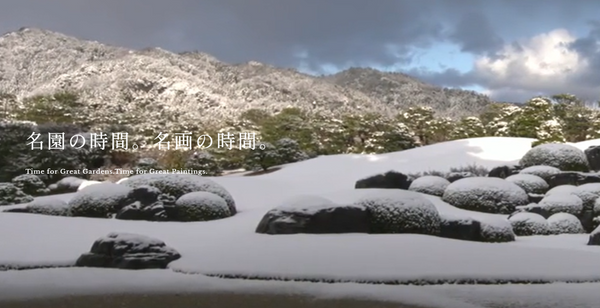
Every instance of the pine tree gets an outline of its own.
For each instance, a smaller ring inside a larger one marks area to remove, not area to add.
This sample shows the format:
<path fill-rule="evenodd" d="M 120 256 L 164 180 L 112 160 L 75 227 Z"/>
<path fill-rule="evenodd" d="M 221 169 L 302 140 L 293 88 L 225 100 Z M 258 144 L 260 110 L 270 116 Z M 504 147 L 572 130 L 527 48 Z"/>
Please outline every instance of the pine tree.
<path fill-rule="evenodd" d="M 275 166 L 280 162 L 279 152 L 278 152 L 276 147 L 272 144 L 267 142 L 262 142 L 255 151 L 251 151 L 247 152 L 245 159 L 245 165 L 246 169 L 253 170 L 261 169 L 264 171 L 268 170 L 270 167 Z"/>
<path fill-rule="evenodd" d="M 398 117 L 399 120 L 410 128 L 414 132 L 418 139 L 421 145 L 427 145 L 431 143 L 432 135 L 430 128 L 435 121 L 434 112 L 431 107 L 424 107 L 420 106 L 418 107 L 412 107 L 408 108 L 405 112 L 401 113 Z"/>
<path fill-rule="evenodd" d="M 482 137 L 486 136 L 486 131 L 484 125 L 478 117 L 465 117 L 458 122 L 455 126 L 451 132 L 452 139 L 464 139 Z"/>
<path fill-rule="evenodd" d="M 210 176 L 217 176 L 221 175 L 223 171 L 220 165 L 218 160 L 211 154 L 207 151 L 197 151 L 192 154 L 188 159 L 185 164 L 184 168 L 194 170 L 201 171 L 205 172 L 201 175 Z"/>

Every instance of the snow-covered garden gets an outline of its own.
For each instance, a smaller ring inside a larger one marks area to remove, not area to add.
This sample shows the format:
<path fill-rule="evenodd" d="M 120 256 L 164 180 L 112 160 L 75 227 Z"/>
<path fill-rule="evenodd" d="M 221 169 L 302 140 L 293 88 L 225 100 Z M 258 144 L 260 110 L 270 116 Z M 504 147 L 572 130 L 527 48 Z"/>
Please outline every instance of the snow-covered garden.
<path fill-rule="evenodd" d="M 34 277 L 56 277 L 49 273 L 61 273 L 89 288 L 104 288 L 89 281 L 114 273 L 123 288 L 131 288 L 145 271 L 154 282 L 163 277 L 172 288 L 175 280 L 188 281 L 190 276 L 249 279 L 396 285 L 585 283 L 600 282 L 600 269 L 595 266 L 600 255 L 600 175 L 589 166 L 597 165 L 594 147 L 600 139 L 574 144 L 546 144 L 531 148 L 532 138 L 489 137 L 451 141 L 393 153 L 373 155 L 338 155 L 324 156 L 284 166 L 276 172 L 250 177 L 239 174 L 212 178 L 180 174 L 156 174 L 136 175 L 115 183 L 99 183 L 68 178 L 56 183 L 72 193 L 32 198 L 28 196 L 32 189 L 43 189 L 26 180 L 0 188 L 0 210 L 0 278 L 0 288 L 15 293 L 21 287 L 48 286 L 49 282 Z M 487 176 L 450 172 L 450 167 L 476 165 L 492 169 Z M 413 178 L 410 174 L 439 170 L 445 176 L 429 175 Z M 123 274 L 124 269 L 150 269 Z M 66 269 L 35 269 L 52 267 Z"/>

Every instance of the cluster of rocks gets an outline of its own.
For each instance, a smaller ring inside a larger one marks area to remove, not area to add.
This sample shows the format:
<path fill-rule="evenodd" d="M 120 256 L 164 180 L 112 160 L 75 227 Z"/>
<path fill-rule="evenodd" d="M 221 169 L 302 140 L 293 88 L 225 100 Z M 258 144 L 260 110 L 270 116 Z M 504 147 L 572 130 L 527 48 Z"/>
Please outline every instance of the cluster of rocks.
<path fill-rule="evenodd" d="M 518 165 L 506 165 L 493 168 L 487 176 L 476 176 L 467 172 L 452 174 L 445 177 L 427 175 L 415 179 L 400 172 L 392 171 L 358 180 L 355 185 L 356 189 L 381 189 L 351 205 L 337 205 L 327 200 L 303 200 L 302 205 L 296 200 L 267 212 L 255 232 L 271 234 L 312 233 L 346 233 L 351 232 L 374 233 L 419 233 L 473 241 L 500 242 L 513 241 L 515 236 L 590 233 L 589 245 L 600 245 L 600 174 L 590 171 L 600 169 L 600 147 L 591 147 L 584 152 L 568 144 L 543 144 L 533 148 L 524 155 Z M 454 217 L 437 212 L 436 208 L 422 194 L 434 196 L 455 207 L 466 211 L 496 214 L 503 219 L 492 223 L 474 218 L 482 216 L 465 214 Z"/>

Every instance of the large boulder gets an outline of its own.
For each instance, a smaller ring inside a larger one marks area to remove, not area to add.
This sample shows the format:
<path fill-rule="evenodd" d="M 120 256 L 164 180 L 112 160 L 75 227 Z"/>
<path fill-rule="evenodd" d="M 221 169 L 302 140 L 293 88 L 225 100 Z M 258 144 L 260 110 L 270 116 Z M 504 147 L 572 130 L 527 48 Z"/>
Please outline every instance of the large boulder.
<path fill-rule="evenodd" d="M 541 215 L 536 213 L 526 212 L 520 212 L 510 216 L 508 220 L 510 221 L 513 230 L 516 235 L 519 236 L 546 235 L 550 233 L 550 227 L 546 219 Z"/>
<path fill-rule="evenodd" d="M 502 214 L 509 214 L 513 212 L 517 206 L 525 205 L 529 203 L 529 197 L 525 191 L 517 185 L 500 178 L 492 177 L 475 177 L 462 179 L 450 184 L 446 189 L 442 197 L 444 201 L 456 207 L 473 211 Z"/>
<path fill-rule="evenodd" d="M 117 212 L 126 205 L 128 196 L 131 188 L 123 185 L 106 182 L 89 186 L 77 192 L 69 201 L 70 215 L 76 217 L 105 218 L 109 218 L 113 214 Z"/>
<path fill-rule="evenodd" d="M 518 165 L 503 165 L 495 167 L 493 169 L 489 171 L 488 176 L 488 177 L 492 177 L 504 179 L 512 175 L 517 174 L 522 167 Z"/>
<path fill-rule="evenodd" d="M 411 184 L 408 190 L 435 196 L 442 196 L 444 192 L 448 185 L 450 185 L 450 181 L 442 177 L 436 176 L 423 176 L 414 180 Z"/>
<path fill-rule="evenodd" d="M 555 143 L 549 143 L 536 146 L 529 150 L 520 160 L 519 165 L 526 167 L 545 165 L 555 167 L 563 171 L 578 171 L 585 172 L 589 171 L 589 165 L 586 156 L 583 151 L 569 144 Z"/>
<path fill-rule="evenodd" d="M 308 196 L 297 196 L 284 201 L 277 207 L 267 212 L 259 223 L 256 229 L 256 233 L 269 234 L 296 234 L 300 233 L 315 234 L 342 233 L 368 233 L 371 231 L 369 214 L 367 210 L 364 206 L 354 205 L 338 205 L 323 197 L 306 195 Z"/>
<path fill-rule="evenodd" d="M 92 267 L 111 268 L 136 270 L 141 269 L 166 269 L 169 263 L 182 257 L 176 250 L 166 245 L 163 241 L 149 237 L 141 235 L 125 233 L 111 233 L 95 241 L 92 246 L 90 252 L 82 254 L 76 261 L 76 266 L 81 267 Z"/>
<path fill-rule="evenodd" d="M 596 145 L 597 146 L 591 146 L 584 150 L 584 154 L 585 154 L 590 166 L 590 169 L 595 171 L 599 171 L 600 169 L 600 146 Z"/>
<path fill-rule="evenodd" d="M 128 186 L 133 188 L 141 186 L 152 186 L 157 188 L 164 194 L 171 195 L 177 199 L 188 193 L 202 191 L 209 192 L 217 195 L 224 199 L 227 203 L 231 214 L 235 215 L 237 212 L 234 199 L 231 195 L 224 187 L 212 180 L 197 175 L 187 174 L 178 174 L 166 173 L 162 174 L 152 173 L 135 175 L 130 177 L 120 185 Z"/>
<path fill-rule="evenodd" d="M 232 215 L 227 203 L 223 198 L 213 193 L 201 191 L 187 193 L 176 200 L 172 213 L 168 213 L 169 220 L 184 221 L 207 221 L 226 218 Z"/>
<path fill-rule="evenodd" d="M 535 175 L 529 174 L 516 174 L 510 176 L 505 179 L 506 181 L 511 182 L 517 185 L 523 189 L 526 193 L 531 194 L 544 194 L 548 191 L 549 187 L 546 181 L 540 177 Z"/>
<path fill-rule="evenodd" d="M 19 204 L 28 203 L 34 200 L 33 197 L 25 193 L 15 185 L 12 183 L 7 182 L 3 183 L 0 183 L 0 206 Z"/>
<path fill-rule="evenodd" d="M 585 233 L 583 226 L 578 218 L 574 215 L 567 213 L 557 213 L 550 216 L 547 220 L 549 226 L 552 233 L 557 234 L 578 234 Z"/>
<path fill-rule="evenodd" d="M 405 190 L 409 188 L 413 180 L 406 175 L 402 173 L 394 171 L 388 171 L 387 173 L 375 175 L 359 180 L 355 184 L 355 189 L 367 189 L 371 188 L 384 189 L 401 189 Z"/>
<path fill-rule="evenodd" d="M 377 190 L 360 198 L 354 205 L 367 208 L 371 219 L 371 233 L 406 233 L 432 235 L 439 235 L 441 219 L 436 207 L 432 202 L 420 194 L 403 190 Z"/>
<path fill-rule="evenodd" d="M 539 166 L 531 166 L 523 169 L 518 173 L 523 174 L 529 174 L 538 176 L 547 181 L 549 180 L 551 176 L 561 173 L 561 170 L 555 167 L 542 165 L 537 165 Z"/>

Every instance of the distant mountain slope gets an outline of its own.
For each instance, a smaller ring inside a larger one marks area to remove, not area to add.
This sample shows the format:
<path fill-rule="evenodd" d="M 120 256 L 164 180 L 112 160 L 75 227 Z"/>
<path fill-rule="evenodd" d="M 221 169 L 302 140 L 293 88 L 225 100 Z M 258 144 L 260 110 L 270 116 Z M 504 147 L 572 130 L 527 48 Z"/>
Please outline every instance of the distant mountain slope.
<path fill-rule="evenodd" d="M 134 113 L 142 120 L 154 119 L 158 127 L 176 119 L 180 121 L 212 122 L 237 115 L 250 108 L 261 108 L 274 112 L 290 106 L 305 108 L 321 108 L 331 110 L 336 113 L 361 110 L 388 114 L 403 108 L 416 105 L 432 106 L 439 115 L 457 117 L 477 113 L 491 102 L 487 97 L 470 91 L 448 90 L 421 82 L 407 75 L 381 72 L 371 69 L 350 69 L 331 76 L 317 77 L 304 74 L 292 69 L 285 69 L 255 62 L 235 65 L 224 63 L 207 54 L 192 52 L 177 54 L 157 48 L 135 50 L 105 45 L 97 42 L 82 40 L 62 34 L 35 28 L 23 28 L 0 37 L 0 91 L 15 94 L 20 97 L 53 92 L 63 89 L 78 90 L 87 104 L 95 108 L 91 111 L 108 117 L 117 113 Z"/>

